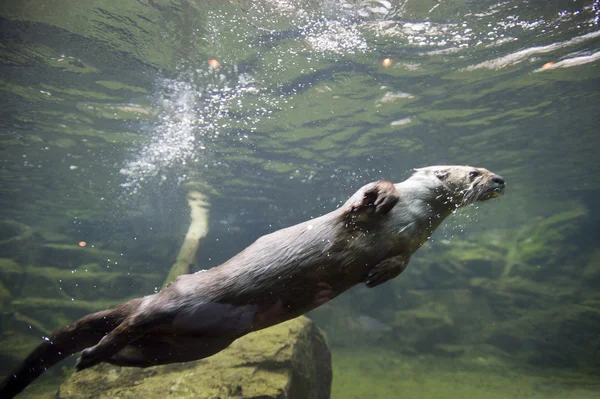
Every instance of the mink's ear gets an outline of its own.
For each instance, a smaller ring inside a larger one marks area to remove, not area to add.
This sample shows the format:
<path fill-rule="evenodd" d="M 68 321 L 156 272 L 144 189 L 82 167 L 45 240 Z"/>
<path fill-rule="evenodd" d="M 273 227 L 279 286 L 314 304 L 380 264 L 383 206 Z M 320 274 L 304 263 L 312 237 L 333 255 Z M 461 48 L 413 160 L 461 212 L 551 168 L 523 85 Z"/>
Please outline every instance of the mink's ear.
<path fill-rule="evenodd" d="M 443 181 L 444 180 L 449 176 L 449 171 L 444 169 L 434 170 L 434 175 L 439 179 Z"/>

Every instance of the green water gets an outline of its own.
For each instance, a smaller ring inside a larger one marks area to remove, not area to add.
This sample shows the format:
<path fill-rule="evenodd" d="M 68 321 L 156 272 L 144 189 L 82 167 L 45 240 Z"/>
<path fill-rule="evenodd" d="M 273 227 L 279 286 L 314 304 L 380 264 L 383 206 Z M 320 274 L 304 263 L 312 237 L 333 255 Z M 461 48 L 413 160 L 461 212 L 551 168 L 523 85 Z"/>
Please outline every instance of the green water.
<path fill-rule="evenodd" d="M 3 1 L 0 5 L 1 202 L 0 251 L 0 369 L 4 375 L 44 335 L 89 312 L 155 291 L 165 278 L 186 232 L 189 215 L 184 193 L 199 187 L 211 200 L 210 233 L 200 249 L 194 268 L 217 266 L 263 234 L 330 211 L 366 182 L 382 178 L 400 181 L 409 176 L 411 168 L 436 164 L 466 164 L 485 167 L 504 176 L 509 186 L 505 197 L 455 214 L 414 257 L 406 273 L 373 291 L 360 286 L 309 315 L 327 332 L 334 359 L 333 398 L 442 397 L 545 397 L 586 398 L 598 395 L 600 367 L 600 261 L 598 223 L 600 124 L 600 6 L 595 1 L 303 1 L 106 1 Z M 58 366 L 31 391 L 46 392 L 61 380 Z"/>
<path fill-rule="evenodd" d="M 464 397 L 493 399 L 508 398 L 595 398 L 598 394 L 597 387 L 592 376 L 580 374 L 576 372 L 549 370 L 525 370 L 507 365 L 500 366 L 488 364 L 490 359 L 479 357 L 473 362 L 464 363 L 459 361 L 427 357 L 394 358 L 382 351 L 370 352 L 343 351 L 338 354 L 334 370 L 336 382 L 333 387 L 332 398 L 366 398 L 423 397 L 436 399 L 453 397 L 460 398 Z"/>

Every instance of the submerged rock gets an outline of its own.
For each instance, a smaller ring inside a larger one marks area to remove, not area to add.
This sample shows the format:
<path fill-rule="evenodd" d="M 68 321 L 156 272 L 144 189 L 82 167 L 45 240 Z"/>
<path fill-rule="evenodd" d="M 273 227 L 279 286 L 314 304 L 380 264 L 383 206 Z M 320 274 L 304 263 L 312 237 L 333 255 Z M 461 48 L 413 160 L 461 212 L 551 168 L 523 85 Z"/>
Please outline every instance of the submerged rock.
<path fill-rule="evenodd" d="M 91 398 L 159 398 L 170 397 L 203 399 L 226 398 L 329 399 L 332 378 L 331 358 L 323 333 L 306 317 L 300 317 L 270 328 L 242 337 L 225 350 L 211 357 L 193 362 L 173 364 L 142 369 L 120 367 L 104 364 L 70 375 L 60 386 L 57 397 L 62 399 Z"/>

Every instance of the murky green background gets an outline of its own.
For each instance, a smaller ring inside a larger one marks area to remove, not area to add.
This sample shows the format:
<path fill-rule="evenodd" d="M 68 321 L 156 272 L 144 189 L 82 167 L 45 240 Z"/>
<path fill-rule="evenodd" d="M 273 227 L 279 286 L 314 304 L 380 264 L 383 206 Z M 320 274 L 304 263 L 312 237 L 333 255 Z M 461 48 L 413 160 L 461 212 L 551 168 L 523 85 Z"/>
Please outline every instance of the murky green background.
<path fill-rule="evenodd" d="M 302 1 L 173 1 L 7 0 L 0 2 L 0 127 L 1 153 L 0 300 L 0 369 L 3 375 L 42 337 L 85 313 L 149 293 L 161 285 L 183 239 L 189 216 L 184 193 L 199 186 L 212 201 L 210 230 L 197 259 L 197 269 L 218 265 L 264 233 L 328 212 L 366 182 L 382 178 L 400 181 L 409 176 L 411 167 L 456 163 L 486 167 L 504 176 L 509 184 L 505 198 L 463 210 L 438 231 L 399 278 L 372 291 L 361 286 L 309 315 L 327 332 L 334 356 L 333 398 L 459 397 L 512 398 L 530 397 L 591 398 L 600 394 L 600 261 L 598 225 L 600 117 L 600 4 L 596 1 Z M 50 391 L 62 374 L 57 366 L 29 392 Z"/>

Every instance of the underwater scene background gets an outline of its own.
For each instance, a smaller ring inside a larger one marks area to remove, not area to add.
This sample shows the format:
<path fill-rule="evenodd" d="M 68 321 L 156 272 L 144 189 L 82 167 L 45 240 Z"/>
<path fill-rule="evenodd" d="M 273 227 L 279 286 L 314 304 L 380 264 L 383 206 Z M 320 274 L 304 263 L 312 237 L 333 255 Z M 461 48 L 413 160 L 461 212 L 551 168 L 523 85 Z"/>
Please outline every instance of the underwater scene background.
<path fill-rule="evenodd" d="M 333 398 L 549 398 L 596 398 L 600 393 L 600 258 L 599 237 L 600 151 L 600 1 L 399 0 L 345 1 L 45 0 L 5 0 L 0 3 L 1 204 L 0 241 L 0 370 L 3 376 L 44 336 L 83 315 L 161 289 L 191 221 L 186 196 L 191 189 L 203 192 L 210 203 L 209 231 L 198 252 L 193 271 L 219 265 L 264 234 L 332 211 L 364 184 L 382 178 L 398 182 L 410 176 L 412 168 L 440 164 L 466 164 L 488 168 L 507 179 L 507 195 L 490 203 L 467 207 L 451 217 L 416 255 L 400 277 L 374 289 L 359 286 L 308 315 L 326 332 L 333 359 Z M 39 380 L 23 397 L 51 394 L 73 363 L 71 358 Z"/>

